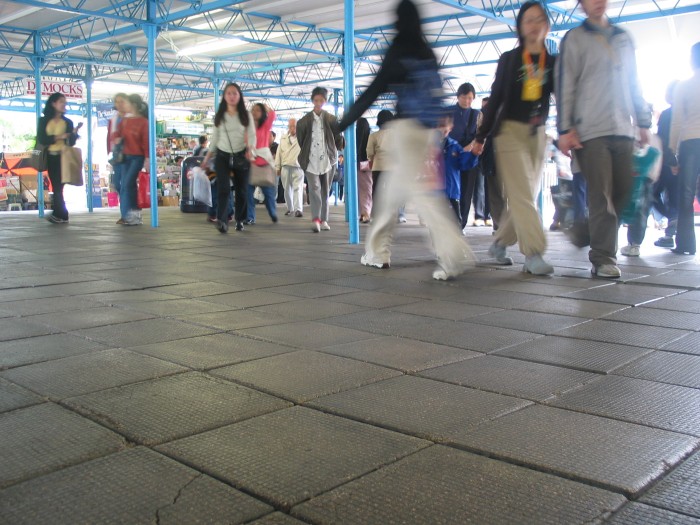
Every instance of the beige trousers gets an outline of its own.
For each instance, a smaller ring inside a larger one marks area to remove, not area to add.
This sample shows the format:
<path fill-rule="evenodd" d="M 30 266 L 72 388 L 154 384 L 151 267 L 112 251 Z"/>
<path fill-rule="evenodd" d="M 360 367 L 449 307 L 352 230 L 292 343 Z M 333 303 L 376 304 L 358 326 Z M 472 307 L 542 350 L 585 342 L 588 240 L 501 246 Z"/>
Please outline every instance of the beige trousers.
<path fill-rule="evenodd" d="M 529 125 L 514 121 L 504 120 L 494 143 L 498 176 L 503 184 L 507 206 L 500 218 L 500 223 L 496 235 L 496 242 L 503 246 L 511 246 L 518 243 L 521 252 L 526 256 L 542 255 L 547 247 L 541 220 L 535 202 L 541 187 L 545 145 L 545 129 L 540 126 L 533 135 Z"/>

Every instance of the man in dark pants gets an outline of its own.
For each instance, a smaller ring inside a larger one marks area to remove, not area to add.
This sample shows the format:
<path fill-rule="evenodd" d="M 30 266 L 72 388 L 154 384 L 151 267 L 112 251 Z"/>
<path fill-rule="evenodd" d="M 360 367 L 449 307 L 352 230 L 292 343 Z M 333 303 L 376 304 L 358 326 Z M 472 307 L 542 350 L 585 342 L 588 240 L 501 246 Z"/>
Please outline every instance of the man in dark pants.
<path fill-rule="evenodd" d="M 449 136 L 460 144 L 465 151 L 470 151 L 478 127 L 481 122 L 481 111 L 470 108 L 475 98 L 475 90 L 472 84 L 464 83 L 458 87 L 457 96 L 457 103 L 453 111 L 453 128 Z M 485 209 L 484 178 L 478 165 L 470 170 L 461 172 L 460 212 L 462 219 L 462 229 L 466 226 L 472 202 L 474 200 L 475 210 L 475 224 L 483 225 L 488 217 Z"/>
<path fill-rule="evenodd" d="M 494 232 L 498 230 L 499 222 L 500 217 L 506 207 L 506 202 L 504 196 L 503 183 L 498 179 L 493 146 L 493 140 L 487 140 L 479 160 L 479 167 L 485 180 L 486 196 L 488 206 L 492 220 L 492 226 Z M 485 97 L 482 101 L 482 112 L 486 107 L 490 97 Z"/>

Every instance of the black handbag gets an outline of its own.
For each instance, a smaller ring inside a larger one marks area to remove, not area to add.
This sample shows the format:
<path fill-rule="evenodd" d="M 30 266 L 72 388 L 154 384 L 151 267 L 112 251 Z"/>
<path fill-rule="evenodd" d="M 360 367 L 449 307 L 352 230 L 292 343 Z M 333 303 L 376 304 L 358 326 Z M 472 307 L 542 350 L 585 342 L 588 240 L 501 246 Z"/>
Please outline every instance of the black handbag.
<path fill-rule="evenodd" d="M 231 171 L 237 172 L 246 171 L 250 169 L 250 162 L 245 155 L 247 151 L 247 146 L 245 150 L 238 152 L 231 153 L 229 160 L 229 167 Z M 224 128 L 231 151 L 233 151 L 231 140 L 227 130 L 225 128 L 225 123 Z M 248 143 L 246 134 L 246 136 L 246 146 Z"/>
<path fill-rule="evenodd" d="M 119 143 L 114 145 L 112 152 L 112 156 L 108 162 L 113 166 L 124 163 L 125 157 L 123 151 L 123 144 Z"/>
<path fill-rule="evenodd" d="M 36 143 L 34 148 L 31 152 L 30 163 L 31 167 L 39 172 L 43 172 L 47 171 L 48 167 L 48 146 L 42 144 Z"/>

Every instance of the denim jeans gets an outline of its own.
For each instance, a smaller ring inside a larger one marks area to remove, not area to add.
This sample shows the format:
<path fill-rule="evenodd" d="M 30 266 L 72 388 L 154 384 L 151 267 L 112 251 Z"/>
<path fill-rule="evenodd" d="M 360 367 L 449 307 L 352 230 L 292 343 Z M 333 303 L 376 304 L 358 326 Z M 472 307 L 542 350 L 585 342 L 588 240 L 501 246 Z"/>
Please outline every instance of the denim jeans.
<path fill-rule="evenodd" d="M 574 216 L 574 222 L 579 223 L 586 222 L 588 216 L 587 203 L 587 186 L 585 178 L 581 172 L 577 172 L 573 174 L 572 187 L 573 208 Z"/>
<path fill-rule="evenodd" d="M 277 216 L 276 202 L 277 192 L 277 187 L 261 187 L 262 193 L 263 191 L 265 205 L 271 218 L 276 218 Z M 248 185 L 247 196 L 247 215 L 246 219 L 249 221 L 255 221 L 256 216 L 255 207 L 255 201 L 254 196 L 255 186 Z"/>
<path fill-rule="evenodd" d="M 208 217 L 216 218 L 217 213 L 218 201 L 218 189 L 216 179 L 211 181 L 212 202 L 212 206 L 208 208 Z M 228 217 L 232 219 L 234 214 L 233 203 L 233 196 L 230 191 L 230 196 L 228 210 Z"/>
<path fill-rule="evenodd" d="M 643 194 L 644 192 L 644 204 L 637 209 L 637 213 L 633 221 L 628 225 L 627 238 L 630 245 L 641 245 L 645 237 L 647 227 L 647 223 L 652 203 L 652 193 L 653 183 L 650 179 L 646 179 L 644 183 Z"/>
<path fill-rule="evenodd" d="M 121 188 L 121 179 L 123 168 L 123 164 L 117 164 L 113 166 L 112 184 L 119 195 Z"/>
<path fill-rule="evenodd" d="M 137 155 L 125 155 L 121 170 L 121 185 L 119 193 L 121 218 L 125 220 L 130 220 L 130 212 L 137 210 L 137 181 L 138 175 L 144 164 L 145 157 Z"/>
<path fill-rule="evenodd" d="M 229 165 L 229 160 L 231 155 L 223 151 L 218 150 L 215 160 L 215 166 L 217 186 L 217 219 L 224 222 L 228 220 L 231 190 L 231 178 L 233 178 L 233 186 L 235 203 L 234 208 L 235 218 L 236 222 L 241 222 L 246 219 L 247 211 L 247 190 L 249 174 L 249 169 L 243 169 L 236 171 L 232 171 Z"/>

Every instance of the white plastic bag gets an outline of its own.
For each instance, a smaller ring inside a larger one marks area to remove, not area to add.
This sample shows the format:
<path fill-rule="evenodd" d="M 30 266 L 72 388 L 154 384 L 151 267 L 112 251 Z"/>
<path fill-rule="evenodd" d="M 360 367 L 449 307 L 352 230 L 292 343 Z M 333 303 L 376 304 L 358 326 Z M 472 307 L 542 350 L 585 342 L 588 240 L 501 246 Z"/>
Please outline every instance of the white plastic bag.
<path fill-rule="evenodd" d="M 211 184 L 206 174 L 203 169 L 199 167 L 192 168 L 192 195 L 194 200 L 203 203 L 210 207 L 212 206 Z"/>

